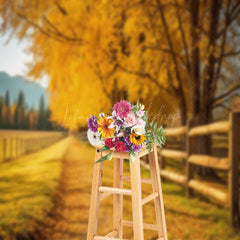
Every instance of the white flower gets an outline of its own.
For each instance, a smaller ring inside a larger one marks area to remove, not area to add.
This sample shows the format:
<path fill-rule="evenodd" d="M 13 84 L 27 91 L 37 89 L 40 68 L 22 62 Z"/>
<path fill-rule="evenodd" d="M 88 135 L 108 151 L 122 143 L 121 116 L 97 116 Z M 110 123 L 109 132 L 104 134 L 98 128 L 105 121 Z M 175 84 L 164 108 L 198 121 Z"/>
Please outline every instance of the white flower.
<path fill-rule="evenodd" d="M 100 136 L 99 132 L 94 132 L 89 129 L 88 128 L 87 136 L 89 141 L 91 145 L 96 146 L 103 144 L 104 143 L 100 140 Z"/>
<path fill-rule="evenodd" d="M 117 132 L 118 132 L 123 124 L 123 120 L 118 116 L 117 117 L 115 109 L 112 113 L 112 116 L 108 117 L 109 118 L 113 120 L 113 121 L 109 126 L 109 128 L 113 128 L 115 127 Z"/>
<path fill-rule="evenodd" d="M 143 126 L 139 125 L 135 125 L 135 126 L 131 128 L 131 132 L 135 132 L 137 135 L 141 135 L 145 134 L 145 128 Z"/>
<path fill-rule="evenodd" d="M 140 104 L 139 108 L 142 112 L 143 111 L 145 106 L 142 104 Z"/>

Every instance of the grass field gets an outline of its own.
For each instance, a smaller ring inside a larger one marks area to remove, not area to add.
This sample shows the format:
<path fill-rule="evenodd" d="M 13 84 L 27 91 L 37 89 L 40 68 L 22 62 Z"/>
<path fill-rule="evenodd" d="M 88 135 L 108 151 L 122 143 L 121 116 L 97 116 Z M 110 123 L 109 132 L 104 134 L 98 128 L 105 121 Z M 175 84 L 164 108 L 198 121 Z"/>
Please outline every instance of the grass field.
<path fill-rule="evenodd" d="M 69 140 L 69 138 L 58 143 L 53 146 L 38 153 L 32 154 L 12 162 L 1 164 L 0 171 L 0 189 L 1 193 L 0 202 L 0 235 L 5 239 L 14 240 L 16 235 L 27 235 L 28 231 L 34 230 L 36 219 L 48 223 L 45 218 L 47 212 L 58 208 L 56 212 L 61 213 L 61 217 L 55 225 L 54 230 L 58 237 L 51 239 L 54 240 L 67 239 L 71 240 L 78 239 L 85 240 L 87 226 L 91 187 L 94 158 L 94 149 L 88 145 L 74 139 Z M 188 200 L 182 187 L 165 180 L 162 184 L 169 240 L 236 240 L 240 239 L 240 233 L 234 232 L 230 225 L 229 216 L 227 209 L 219 207 L 198 196 Z M 98 234 L 106 234 L 112 230 L 112 196 L 101 202 L 99 217 Z M 111 160 L 104 163 L 103 180 L 103 185 L 108 186 L 112 186 L 112 170 L 113 164 Z M 155 223 L 154 204 L 151 202 L 143 206 L 144 222 L 151 223 Z M 53 206 L 52 198 L 53 190 L 57 188 L 58 178 L 60 182 L 61 203 L 65 208 L 60 209 L 61 205 Z M 132 219 L 131 198 L 127 196 L 124 199 L 124 219 L 128 220 Z M 60 230 L 65 229 L 65 237 L 67 229 L 75 229 L 78 234 L 75 238 L 60 238 Z M 155 240 L 157 236 L 155 231 L 145 231 L 145 240 Z M 70 158 L 65 163 L 60 176 L 61 164 L 61 159 L 67 146 L 70 146 L 65 157 Z M 132 239 L 132 229 L 127 227 L 123 228 L 125 238 Z M 147 194 L 151 193 L 151 188 L 148 184 L 143 184 L 143 197 Z M 126 160 L 124 163 L 124 174 L 129 176 L 129 164 Z M 141 168 L 142 177 L 151 177 L 148 170 Z M 68 182 L 68 191 L 62 187 Z M 129 183 L 125 183 L 124 188 L 130 187 Z M 75 222 L 71 223 L 73 218 Z"/>
<path fill-rule="evenodd" d="M 1 163 L 0 168 L 0 193 L 1 191 L 0 200 L 0 239 L 8 240 L 13 240 L 19 237 L 27 237 L 29 232 L 31 232 L 35 229 L 37 220 L 42 221 L 47 213 L 51 208 L 53 203 L 52 194 L 57 185 L 61 169 L 61 159 L 67 145 L 68 139 L 65 139 L 40 152 L 28 155 L 25 156 L 10 162 Z"/>
<path fill-rule="evenodd" d="M 54 131 L 43 131 L 35 130 L 37 131 L 31 130 L 19 130 L 13 129 L 15 130 L 7 129 L 0 129 L 0 138 L 9 137 L 16 137 L 14 136 L 23 137 L 33 137 L 48 136 L 52 134 L 56 134 L 58 132 Z"/>

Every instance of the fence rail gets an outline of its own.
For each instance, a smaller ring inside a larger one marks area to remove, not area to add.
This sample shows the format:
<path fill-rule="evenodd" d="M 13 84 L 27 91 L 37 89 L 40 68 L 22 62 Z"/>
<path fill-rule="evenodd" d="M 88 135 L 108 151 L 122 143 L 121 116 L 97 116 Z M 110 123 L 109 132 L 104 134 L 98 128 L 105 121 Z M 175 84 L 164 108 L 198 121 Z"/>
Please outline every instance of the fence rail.
<path fill-rule="evenodd" d="M 66 133 L 64 132 L 55 132 L 57 133 L 52 133 L 48 135 L 34 137 L 22 136 L 23 137 L 18 136 L 4 137 L 0 138 L 0 162 L 2 162 L 10 160 L 32 152 L 34 152 L 44 148 L 66 137 Z"/>
<path fill-rule="evenodd" d="M 186 126 L 175 128 L 167 129 L 167 136 L 186 136 L 186 151 L 167 149 L 160 150 L 160 163 L 161 169 L 160 173 L 162 177 L 168 179 L 184 186 L 186 190 L 186 196 L 191 197 L 194 191 L 196 191 L 211 198 L 230 209 L 231 219 L 232 224 L 235 228 L 240 226 L 240 151 L 240 111 L 231 113 L 228 121 L 223 121 L 200 126 L 193 127 L 191 122 Z M 216 157 L 208 155 L 197 154 L 195 151 L 196 143 L 196 139 L 200 136 L 214 134 L 216 133 L 228 134 L 228 156 L 223 158 Z M 212 186 L 201 180 L 194 178 L 195 166 L 199 166 L 208 167 L 225 171 L 228 175 L 228 183 L 224 189 L 219 189 Z M 166 158 L 185 160 L 185 172 L 183 175 L 166 169 Z"/>

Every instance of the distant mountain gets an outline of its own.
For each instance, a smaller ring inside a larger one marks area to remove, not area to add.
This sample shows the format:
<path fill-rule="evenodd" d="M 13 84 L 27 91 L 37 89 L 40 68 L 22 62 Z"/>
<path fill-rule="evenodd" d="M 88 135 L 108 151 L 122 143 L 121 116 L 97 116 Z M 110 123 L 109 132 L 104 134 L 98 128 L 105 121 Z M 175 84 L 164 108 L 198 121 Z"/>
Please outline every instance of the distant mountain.
<path fill-rule="evenodd" d="M 19 76 L 10 76 L 5 72 L 0 71 L 0 96 L 4 97 L 7 90 L 9 90 L 10 100 L 11 105 L 13 102 L 17 100 L 20 91 L 21 89 L 24 94 L 25 98 L 25 102 L 28 107 L 29 108 L 34 107 L 34 109 L 38 109 L 41 96 L 43 95 L 44 97 L 45 106 L 47 106 L 48 102 L 48 98 L 47 96 L 46 89 L 37 83 L 35 82 L 31 82 L 24 79 L 23 77 Z"/>

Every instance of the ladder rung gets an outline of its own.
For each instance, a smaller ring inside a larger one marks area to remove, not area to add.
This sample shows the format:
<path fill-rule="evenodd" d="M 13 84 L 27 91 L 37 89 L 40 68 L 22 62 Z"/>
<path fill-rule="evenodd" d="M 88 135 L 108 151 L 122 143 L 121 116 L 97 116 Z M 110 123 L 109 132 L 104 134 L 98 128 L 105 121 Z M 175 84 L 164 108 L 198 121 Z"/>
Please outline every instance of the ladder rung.
<path fill-rule="evenodd" d="M 115 237 L 118 233 L 119 232 L 115 230 L 105 235 L 104 237 Z"/>
<path fill-rule="evenodd" d="M 94 236 L 94 240 L 128 240 L 126 239 L 118 238 L 103 236 Z"/>
<path fill-rule="evenodd" d="M 128 189 L 115 188 L 111 187 L 99 187 L 99 191 L 101 192 L 115 194 L 119 194 L 132 195 L 132 191 Z"/>
<path fill-rule="evenodd" d="M 149 178 L 141 178 L 141 183 L 152 184 L 152 180 Z M 131 181 L 129 176 L 120 176 L 120 180 L 122 181 L 131 182 Z"/>
<path fill-rule="evenodd" d="M 159 194 L 157 193 L 159 192 L 155 192 L 151 194 L 142 199 L 142 205 L 146 204 L 148 202 L 156 198 L 156 196 L 157 198 Z"/>
<path fill-rule="evenodd" d="M 100 200 L 102 200 L 106 198 L 111 195 L 112 195 L 112 193 L 106 192 L 102 193 L 100 195 Z"/>
<path fill-rule="evenodd" d="M 157 225 L 145 223 L 143 223 L 143 228 L 145 229 L 158 231 L 158 229 Z M 130 227 L 133 227 L 133 222 L 131 221 L 126 220 L 122 220 L 121 223 L 122 225 Z"/>

